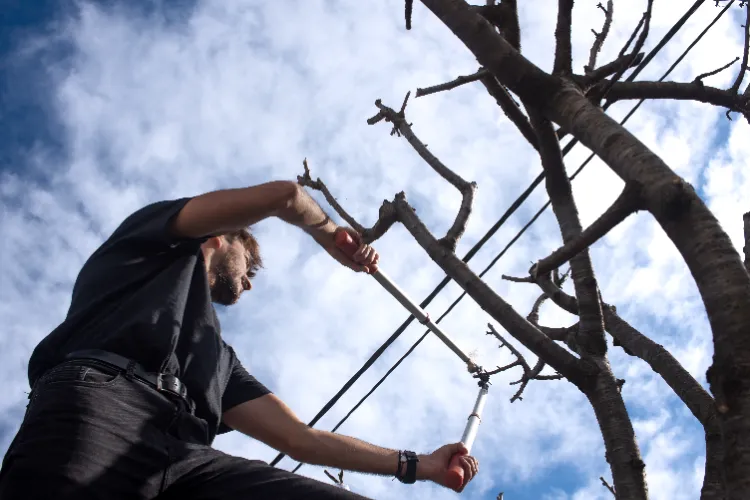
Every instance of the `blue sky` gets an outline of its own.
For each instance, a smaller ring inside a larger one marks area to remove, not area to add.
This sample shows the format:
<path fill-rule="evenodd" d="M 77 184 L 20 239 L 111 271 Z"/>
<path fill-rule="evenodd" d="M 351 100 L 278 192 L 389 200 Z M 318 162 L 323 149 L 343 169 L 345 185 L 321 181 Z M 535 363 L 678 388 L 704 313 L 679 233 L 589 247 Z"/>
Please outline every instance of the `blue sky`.
<path fill-rule="evenodd" d="M 381 201 L 403 190 L 432 232 L 441 236 L 453 221 L 461 196 L 421 162 L 405 140 L 389 136 L 390 125 L 364 123 L 375 112 L 374 99 L 397 108 L 407 92 L 477 70 L 471 54 L 417 1 L 411 31 L 403 29 L 403 1 L 260 1 L 98 2 L 4 1 L 0 29 L 0 154 L 1 253 L 6 263 L 0 272 L 0 381 L 8 389 L 0 407 L 0 450 L 5 451 L 24 411 L 27 359 L 35 344 L 64 317 L 78 267 L 124 216 L 147 202 L 301 175 L 303 157 L 361 224 L 372 225 Z M 268 263 L 248 299 L 220 312 L 225 335 L 252 371 L 308 422 L 408 314 L 371 279 L 342 270 L 296 229 L 268 220 L 256 228 Z M 482 464 L 482 473 L 462 497 L 493 499 L 502 490 L 507 500 L 609 498 L 598 477 L 610 479 L 593 413 L 581 394 L 565 381 L 531 383 L 522 401 L 510 404 L 516 372 L 495 377 L 474 451 Z M 604 296 L 633 325 L 667 347 L 702 384 L 711 355 L 710 332 L 692 279 L 671 244 L 647 214 L 637 214 L 592 249 L 592 257 Z M 537 157 L 478 84 L 410 101 L 406 114 L 415 131 L 446 164 L 479 185 L 475 210 L 457 253 L 463 256 L 541 170 Z M 338 431 L 383 445 L 427 451 L 459 438 L 477 392 L 474 383 L 450 351 L 430 336 Z M 723 110 L 692 103 L 653 102 L 643 105 L 627 126 L 679 173 L 693 182 L 740 249 L 745 195 L 750 187 L 747 121 L 726 122 Z M 646 462 L 651 498 L 695 498 L 702 476 L 702 430 L 682 404 L 644 364 L 613 348 L 609 355 L 616 375 L 627 380 L 623 390 Z M 484 279 L 524 315 L 539 293 L 533 286 L 503 282 L 501 274 L 521 275 L 559 245 L 559 232 L 548 211 Z M 377 243 L 384 269 L 414 298 L 421 301 L 445 275 L 398 225 Z M 507 364 L 511 357 L 484 334 L 491 318 L 467 298 L 441 323 L 458 344 L 488 366 Z M 739 9 L 721 21 L 671 76 L 687 82 L 740 54 Z M 584 226 L 592 222 L 616 198 L 622 184 L 603 163 L 594 160 L 573 184 Z M 317 426 L 332 428 L 424 331 L 413 324 Z M 551 68 L 555 11 L 521 10 L 524 55 L 545 69 Z M 451 492 L 424 483 L 408 488 L 385 478 L 350 474 L 351 488 L 376 498 L 456 498 Z M 542 185 L 470 263 L 479 273 L 546 200 Z M 708 1 L 640 77 L 656 79 L 718 11 Z M 586 62 L 593 29 L 600 29 L 601 13 L 594 2 L 576 2 L 573 40 L 576 71 Z M 608 62 L 629 35 L 641 11 L 615 1 L 615 22 L 598 62 Z M 218 438 L 216 447 L 243 456 L 272 460 L 276 451 L 234 433 Z M 682 12 L 663 2 L 656 2 L 648 51 Z M 436 318 L 461 292 L 451 283 L 427 309 Z M 543 325 L 571 325 L 571 317 L 548 304 L 542 310 Z M 728 87 L 736 74 L 729 70 L 706 80 L 706 84 Z M 589 153 L 579 145 L 565 159 L 573 171 Z M 321 468 L 304 466 L 299 472 L 326 481 Z M 620 119 L 634 103 L 619 103 L 610 109 Z M 291 470 L 296 464 L 287 458 L 278 465 Z"/>

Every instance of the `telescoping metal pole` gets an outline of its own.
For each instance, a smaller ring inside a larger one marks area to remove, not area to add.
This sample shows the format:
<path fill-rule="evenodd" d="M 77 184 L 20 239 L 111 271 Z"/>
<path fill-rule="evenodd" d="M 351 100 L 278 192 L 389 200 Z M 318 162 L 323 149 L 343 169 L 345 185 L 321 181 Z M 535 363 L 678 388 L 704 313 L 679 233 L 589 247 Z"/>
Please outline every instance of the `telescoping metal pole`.
<path fill-rule="evenodd" d="M 430 319 L 428 314 L 408 297 L 405 292 L 398 287 L 381 269 L 379 269 L 371 274 L 378 282 L 412 314 L 423 324 L 425 325 L 453 351 L 467 366 L 469 372 L 472 373 L 479 371 L 479 367 Z M 349 234 L 344 231 L 340 231 L 336 237 L 336 244 L 343 251 L 351 255 L 357 250 L 357 246 Z"/>

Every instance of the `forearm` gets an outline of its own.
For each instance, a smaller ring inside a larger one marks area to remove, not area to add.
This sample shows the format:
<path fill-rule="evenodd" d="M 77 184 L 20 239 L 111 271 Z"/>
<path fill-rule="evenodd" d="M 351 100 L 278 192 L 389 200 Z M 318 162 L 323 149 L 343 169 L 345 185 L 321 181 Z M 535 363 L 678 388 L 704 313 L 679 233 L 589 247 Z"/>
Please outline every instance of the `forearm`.
<path fill-rule="evenodd" d="M 286 207 L 277 214 L 278 217 L 288 223 L 299 227 L 318 240 L 324 236 L 332 235 L 337 227 L 337 226 L 329 217 L 318 204 L 306 191 L 302 186 L 298 186 L 293 196 L 291 197 Z"/>
<path fill-rule="evenodd" d="M 393 475 L 397 472 L 399 454 L 398 450 L 383 448 L 352 437 L 342 435 L 314 429 L 310 429 L 303 444 L 294 451 L 292 458 L 299 461 L 310 464 L 379 475 Z"/>

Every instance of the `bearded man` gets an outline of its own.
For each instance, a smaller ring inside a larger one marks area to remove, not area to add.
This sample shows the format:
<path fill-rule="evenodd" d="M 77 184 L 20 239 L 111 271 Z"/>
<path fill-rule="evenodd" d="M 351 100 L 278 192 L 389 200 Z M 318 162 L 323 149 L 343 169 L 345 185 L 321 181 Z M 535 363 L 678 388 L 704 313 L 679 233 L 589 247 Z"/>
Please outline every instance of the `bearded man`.
<path fill-rule="evenodd" d="M 364 497 L 322 482 L 269 466 L 265 462 L 228 455 L 211 447 L 216 435 L 236 430 L 302 462 L 367 473 L 395 476 L 405 484 L 427 479 L 442 485 L 453 453 L 459 453 L 467 484 L 479 467 L 461 443 L 448 444 L 429 454 L 383 448 L 351 437 L 314 429 L 303 423 L 286 404 L 246 370 L 232 347 L 225 342 L 213 304 L 234 305 L 251 286 L 251 280 L 262 265 L 258 243 L 247 227 L 272 216 L 303 229 L 337 261 L 355 271 L 371 273 L 377 269 L 379 255 L 351 229 L 337 227 L 302 187 L 291 181 L 276 181 L 250 187 L 215 191 L 192 197 L 153 203 L 128 216 L 84 264 L 73 287 L 70 308 L 63 322 L 40 342 L 29 359 L 28 374 L 31 389 L 26 414 L 0 469 L 0 500 L 29 500 L 274 499 L 360 499 Z M 346 230 L 359 247 L 350 257 L 335 245 L 337 232 Z M 393 425 L 414 426 L 420 423 L 409 421 Z"/>

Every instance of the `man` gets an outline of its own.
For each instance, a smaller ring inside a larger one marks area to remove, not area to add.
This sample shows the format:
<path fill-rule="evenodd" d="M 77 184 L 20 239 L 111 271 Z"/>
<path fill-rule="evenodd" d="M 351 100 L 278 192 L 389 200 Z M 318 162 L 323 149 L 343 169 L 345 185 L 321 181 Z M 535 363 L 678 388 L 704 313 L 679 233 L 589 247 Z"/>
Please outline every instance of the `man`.
<path fill-rule="evenodd" d="M 428 479 L 442 485 L 451 456 L 457 452 L 466 478 L 463 487 L 477 473 L 478 464 L 461 443 L 447 445 L 429 454 L 386 449 L 349 437 L 309 428 L 276 396 L 245 370 L 232 348 L 222 339 L 213 304 L 235 305 L 261 265 L 258 244 L 246 228 L 267 217 L 277 217 L 304 230 L 336 260 L 357 272 L 373 272 L 378 266 L 378 254 L 351 229 L 338 228 L 296 182 L 278 181 L 245 188 L 215 191 L 194 197 L 151 204 L 128 217 L 85 263 L 75 283 L 68 317 L 35 348 L 29 363 L 30 399 L 23 422 L 3 461 L 0 477 L 0 500 L 128 499 L 354 499 L 363 497 L 328 484 L 272 467 L 263 462 L 226 455 L 210 447 L 217 434 L 235 430 L 261 441 L 299 461 L 359 472 L 395 476 L 405 483 Z M 347 231 L 359 245 L 356 253 L 349 257 L 334 245 L 337 231 Z M 394 425 L 413 426 L 420 423 L 408 421 Z"/>

